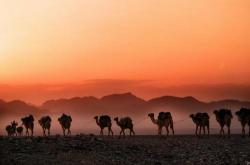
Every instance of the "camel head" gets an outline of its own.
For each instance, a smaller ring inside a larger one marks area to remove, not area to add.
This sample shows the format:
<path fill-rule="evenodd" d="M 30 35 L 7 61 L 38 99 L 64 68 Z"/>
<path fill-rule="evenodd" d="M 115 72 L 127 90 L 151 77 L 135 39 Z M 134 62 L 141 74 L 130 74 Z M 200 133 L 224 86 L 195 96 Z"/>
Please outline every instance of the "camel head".
<path fill-rule="evenodd" d="M 220 112 L 218 110 L 214 110 L 213 114 L 214 113 L 216 115 Z"/>
<path fill-rule="evenodd" d="M 43 123 L 42 119 L 41 119 L 39 120 L 38 121 L 41 126 Z"/>
<path fill-rule="evenodd" d="M 239 121 L 243 120 L 242 119 L 242 111 L 239 111 L 235 112 L 235 114 L 238 118 Z"/>
<path fill-rule="evenodd" d="M 117 116 L 116 118 L 115 116 L 114 121 L 117 121 L 118 123 L 118 119 L 119 120 Z"/>
<path fill-rule="evenodd" d="M 193 119 L 195 115 L 193 114 L 191 114 L 190 117 L 191 118 Z"/>
<path fill-rule="evenodd" d="M 148 116 L 149 117 L 153 118 L 154 117 L 154 113 L 149 113 Z"/>
<path fill-rule="evenodd" d="M 98 116 L 95 116 L 94 119 L 97 120 L 98 120 Z"/>

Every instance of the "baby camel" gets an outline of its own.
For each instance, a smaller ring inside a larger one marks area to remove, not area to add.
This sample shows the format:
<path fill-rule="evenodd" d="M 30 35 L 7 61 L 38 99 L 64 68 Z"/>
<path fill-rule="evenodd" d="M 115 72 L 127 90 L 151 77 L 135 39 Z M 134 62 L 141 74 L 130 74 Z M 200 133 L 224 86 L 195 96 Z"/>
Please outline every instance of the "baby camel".
<path fill-rule="evenodd" d="M 58 117 L 58 120 L 61 126 L 63 131 L 63 135 L 65 136 L 65 130 L 68 129 L 68 135 L 72 134 L 71 133 L 70 129 L 72 120 L 71 116 L 67 115 L 63 113 L 59 119 Z"/>
<path fill-rule="evenodd" d="M 26 137 L 28 135 L 29 137 L 29 128 L 31 131 L 31 136 L 33 136 L 34 123 L 34 119 L 33 115 L 29 115 L 29 116 L 22 118 L 21 120 L 26 129 Z"/>
<path fill-rule="evenodd" d="M 191 114 L 190 116 L 195 124 L 196 124 L 196 129 L 195 134 L 197 137 L 197 132 L 199 127 L 199 136 L 201 136 L 201 130 L 203 127 L 203 132 L 205 136 L 205 127 L 207 127 L 207 132 L 209 136 L 209 115 L 206 113 L 197 113 L 195 114 Z"/>
<path fill-rule="evenodd" d="M 236 114 L 238 118 L 238 119 L 241 123 L 242 127 L 242 137 L 246 136 L 245 135 L 245 126 L 248 125 L 249 127 L 249 138 L 250 136 L 250 109 L 245 108 L 241 108 L 240 110 L 236 112 Z"/>
<path fill-rule="evenodd" d="M 224 135 L 222 136 L 225 137 L 224 128 L 225 124 L 227 126 L 228 130 L 228 137 L 230 137 L 230 132 L 231 120 L 233 117 L 231 111 L 232 110 L 225 109 L 221 109 L 219 110 L 215 110 L 214 113 L 216 117 L 217 122 L 218 122 L 221 128 L 220 132 L 220 136 Z"/>
<path fill-rule="evenodd" d="M 51 121 L 52 121 L 50 116 L 42 116 L 44 117 L 40 117 L 42 118 L 38 121 L 43 130 L 43 135 L 46 136 L 46 128 L 48 131 L 48 135 L 50 135 L 50 133 Z"/>
<path fill-rule="evenodd" d="M 134 136 L 135 134 L 135 133 L 133 129 L 133 125 L 132 120 L 130 117 L 124 117 L 119 120 L 119 118 L 117 117 L 113 119 L 116 121 L 116 122 L 119 127 L 120 125 L 121 130 L 120 132 L 120 136 L 119 136 L 120 138 L 122 133 L 123 134 L 125 138 L 125 129 L 129 129 L 130 131 L 130 137 L 132 132 Z"/>
<path fill-rule="evenodd" d="M 103 129 L 106 127 L 108 127 L 108 137 L 110 134 L 110 132 L 113 138 L 113 132 L 111 128 L 112 126 L 112 124 L 110 116 L 106 115 L 103 115 L 99 117 L 99 120 L 97 115 L 96 117 L 95 115 L 94 119 L 96 120 L 96 124 L 101 128 L 100 135 L 103 135 Z"/>
<path fill-rule="evenodd" d="M 24 127 L 20 126 L 16 128 L 18 135 L 21 136 L 23 135 L 23 128 Z"/>
<path fill-rule="evenodd" d="M 8 136 L 13 136 L 15 134 L 17 137 L 16 129 L 16 125 L 17 127 L 18 123 L 14 121 L 12 122 L 11 123 L 11 124 L 6 126 L 6 129 Z"/>

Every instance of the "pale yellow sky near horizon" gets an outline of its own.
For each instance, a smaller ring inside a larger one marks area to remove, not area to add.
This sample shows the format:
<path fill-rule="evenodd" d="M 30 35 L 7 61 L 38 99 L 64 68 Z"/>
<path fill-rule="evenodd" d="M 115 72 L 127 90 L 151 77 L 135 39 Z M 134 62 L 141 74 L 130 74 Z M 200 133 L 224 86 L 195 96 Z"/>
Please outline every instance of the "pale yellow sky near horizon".
<path fill-rule="evenodd" d="M 0 1 L 0 84 L 49 84 L 80 83 L 90 79 L 145 80 L 161 81 L 167 84 L 189 84 L 196 83 L 200 84 L 221 83 L 250 84 L 249 78 L 250 74 L 249 66 L 250 56 L 250 0 L 211 0 L 198 1 L 182 0 L 178 1 L 162 0 L 125 0 L 111 0 L 107 1 L 99 0 L 78 0 L 68 1 L 56 0 L 52 1 L 48 0 L 39 1 L 26 0 L 22 1 Z"/>

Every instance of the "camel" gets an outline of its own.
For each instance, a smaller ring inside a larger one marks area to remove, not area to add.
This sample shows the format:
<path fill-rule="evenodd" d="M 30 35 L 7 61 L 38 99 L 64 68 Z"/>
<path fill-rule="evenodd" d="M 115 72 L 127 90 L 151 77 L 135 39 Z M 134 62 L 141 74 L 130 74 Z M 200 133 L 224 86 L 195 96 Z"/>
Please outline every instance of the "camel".
<path fill-rule="evenodd" d="M 228 130 L 228 137 L 230 137 L 230 132 L 231 120 L 233 117 L 231 111 L 232 110 L 225 109 L 221 109 L 219 110 L 215 110 L 214 113 L 216 117 L 216 119 L 219 124 L 221 128 L 220 132 L 220 136 L 221 136 L 225 137 L 224 128 L 225 124 L 227 126 Z"/>
<path fill-rule="evenodd" d="M 106 127 L 108 127 L 108 137 L 110 134 L 110 132 L 113 138 L 113 132 L 111 128 L 112 126 L 111 118 L 107 115 L 103 115 L 99 117 L 99 120 L 97 115 L 96 117 L 95 115 L 94 119 L 96 120 L 96 124 L 101 128 L 100 135 L 103 135 L 103 129 Z"/>
<path fill-rule="evenodd" d="M 40 117 L 42 118 L 38 121 L 43 130 L 43 135 L 46 136 L 46 128 L 48 131 L 48 137 L 50 134 L 51 121 L 52 121 L 50 116 L 42 116 L 44 117 Z"/>
<path fill-rule="evenodd" d="M 242 127 L 242 137 L 246 136 L 245 135 L 245 126 L 248 125 L 249 127 L 249 138 L 250 136 L 250 109 L 245 108 L 241 108 L 240 110 L 235 113 L 237 115 L 238 119 L 241 123 Z"/>
<path fill-rule="evenodd" d="M 158 119 L 155 119 L 154 117 L 154 113 L 149 113 L 148 115 L 153 123 L 157 125 L 158 127 L 158 135 L 161 135 L 162 133 L 162 128 L 165 127 L 167 132 L 167 136 L 169 133 L 168 126 L 169 128 L 169 125 L 172 130 L 172 131 L 174 135 L 173 122 L 173 121 L 170 113 L 160 112 L 158 116 Z"/>
<path fill-rule="evenodd" d="M 71 130 L 70 129 L 72 120 L 71 116 L 67 115 L 63 113 L 59 119 L 58 117 L 58 120 L 61 126 L 63 131 L 63 135 L 65 136 L 65 130 L 68 129 L 68 135 L 72 134 L 71 133 Z"/>
<path fill-rule="evenodd" d="M 29 136 L 29 128 L 31 131 L 31 136 L 33 136 L 34 123 L 34 119 L 33 115 L 29 115 L 29 116 L 22 118 L 21 120 L 26 129 L 26 136 Z"/>
<path fill-rule="evenodd" d="M 18 128 L 16 129 L 19 136 L 22 136 L 23 134 L 23 127 L 22 126 L 18 126 L 20 127 L 16 127 Z"/>
<path fill-rule="evenodd" d="M 203 133 L 205 136 L 205 129 L 207 126 L 207 132 L 209 136 L 209 115 L 206 113 L 197 113 L 195 114 L 191 114 L 190 116 L 195 124 L 196 124 L 196 129 L 195 133 L 196 137 L 198 135 L 197 132 L 199 128 L 199 136 L 201 136 L 201 130 L 203 127 Z"/>
<path fill-rule="evenodd" d="M 158 120 L 160 121 L 164 121 L 164 125 L 166 129 L 167 133 L 167 135 L 169 135 L 169 131 L 168 127 L 169 129 L 169 126 L 172 131 L 173 136 L 174 134 L 173 121 L 172 116 L 170 112 L 160 112 L 158 115 Z"/>
<path fill-rule="evenodd" d="M 16 125 L 17 127 L 18 123 L 14 121 L 12 121 L 11 124 L 6 126 L 6 129 L 8 136 L 13 136 L 15 134 L 17 137 L 16 129 Z"/>
<path fill-rule="evenodd" d="M 134 133 L 132 119 L 129 117 L 124 117 L 119 120 L 119 118 L 117 117 L 115 118 L 114 119 L 116 122 L 118 126 L 120 126 L 121 129 L 119 139 L 121 136 L 121 134 L 123 134 L 125 138 L 125 129 L 129 129 L 130 131 L 130 137 L 133 132 L 134 137 L 135 135 L 135 131 Z"/>

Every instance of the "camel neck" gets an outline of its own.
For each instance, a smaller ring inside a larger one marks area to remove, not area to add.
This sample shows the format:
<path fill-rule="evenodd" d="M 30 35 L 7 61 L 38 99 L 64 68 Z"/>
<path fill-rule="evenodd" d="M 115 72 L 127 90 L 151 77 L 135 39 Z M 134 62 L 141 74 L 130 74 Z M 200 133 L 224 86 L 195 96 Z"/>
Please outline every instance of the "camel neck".
<path fill-rule="evenodd" d="M 96 120 L 96 124 L 99 125 L 100 125 L 99 122 L 98 117 Z"/>
<path fill-rule="evenodd" d="M 157 120 L 153 117 L 150 117 L 151 121 L 155 124 L 157 124 Z"/>

